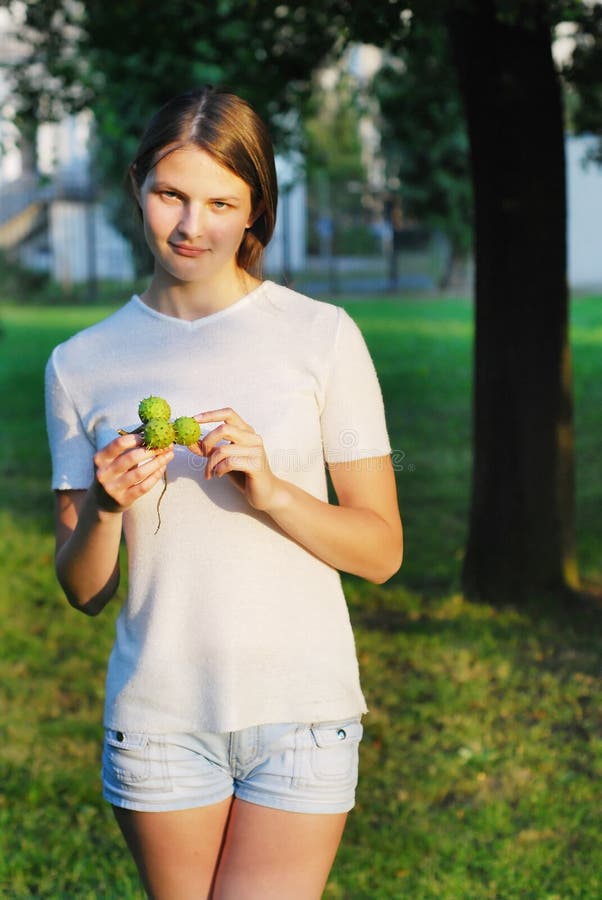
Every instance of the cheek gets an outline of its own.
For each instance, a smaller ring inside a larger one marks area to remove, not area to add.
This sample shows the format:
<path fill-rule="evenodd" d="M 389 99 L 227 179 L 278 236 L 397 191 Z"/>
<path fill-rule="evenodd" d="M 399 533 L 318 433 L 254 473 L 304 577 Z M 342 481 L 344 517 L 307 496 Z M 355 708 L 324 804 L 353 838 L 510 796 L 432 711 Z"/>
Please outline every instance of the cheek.
<path fill-rule="evenodd" d="M 151 203 L 142 208 L 143 216 L 144 229 L 146 236 L 150 238 L 154 235 L 158 237 L 167 235 L 172 231 L 175 223 L 174 211 L 166 207 L 160 207 Z"/>
<path fill-rule="evenodd" d="M 211 230 L 213 239 L 222 243 L 238 247 L 244 234 L 246 222 L 239 221 L 235 222 L 224 222 L 214 223 Z"/>

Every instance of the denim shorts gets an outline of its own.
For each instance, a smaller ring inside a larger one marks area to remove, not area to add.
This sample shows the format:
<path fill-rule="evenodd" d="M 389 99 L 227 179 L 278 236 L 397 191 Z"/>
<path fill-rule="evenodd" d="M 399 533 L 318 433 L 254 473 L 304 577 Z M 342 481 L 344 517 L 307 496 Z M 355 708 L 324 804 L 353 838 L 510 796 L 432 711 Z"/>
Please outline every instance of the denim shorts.
<path fill-rule="evenodd" d="M 112 805 L 142 811 L 168 811 L 202 806 L 217 803 L 233 795 L 252 803 L 293 812 L 314 813 L 339 813 L 349 811 L 354 805 L 358 771 L 359 744 L 363 730 L 359 716 L 339 721 L 305 724 L 272 724 L 249 727 L 236 732 L 153 734 L 105 729 L 102 774 L 104 796 Z"/>

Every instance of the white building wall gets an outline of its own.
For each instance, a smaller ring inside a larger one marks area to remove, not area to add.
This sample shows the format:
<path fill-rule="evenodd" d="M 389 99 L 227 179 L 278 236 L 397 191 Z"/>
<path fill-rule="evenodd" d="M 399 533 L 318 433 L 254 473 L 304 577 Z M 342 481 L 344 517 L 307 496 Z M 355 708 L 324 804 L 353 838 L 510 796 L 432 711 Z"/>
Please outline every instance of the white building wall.
<path fill-rule="evenodd" d="M 588 150 L 597 147 L 598 139 L 593 136 L 571 137 L 566 140 L 567 201 L 568 214 L 567 233 L 568 267 L 568 283 L 572 289 L 602 288 L 602 166 L 591 162 L 584 165 L 584 159 Z"/>
<path fill-rule="evenodd" d="M 18 131 L 10 120 L 14 110 L 10 95 L 10 91 L 6 72 L 0 65 L 0 190 L 4 183 L 9 183 L 19 178 L 22 173 L 22 160 L 20 151 L 17 146 L 18 138 Z M 19 64 L 19 47 L 11 36 L 11 32 L 14 26 L 9 10 L 5 8 L 0 8 L 0 58 L 3 64 Z"/>
<path fill-rule="evenodd" d="M 9 122 L 0 117 L 0 191 L 3 184 L 12 182 L 19 178 L 22 174 L 21 153 L 17 146 L 18 134 L 17 129 Z"/>
<path fill-rule="evenodd" d="M 286 271 L 294 272 L 302 269 L 306 261 L 307 205 L 307 191 L 300 159 L 276 157 L 276 165 L 279 188 L 279 198 L 275 231 L 264 258 L 264 268 L 266 273 L 279 277 Z"/>
<path fill-rule="evenodd" d="M 53 279 L 65 286 L 97 278 L 113 281 L 127 281 L 134 278 L 134 270 L 131 251 L 128 244 L 108 221 L 102 205 L 59 201 L 52 204 L 50 219 L 50 238 Z"/>
<path fill-rule="evenodd" d="M 89 110 L 84 110 L 77 114 L 65 117 L 62 121 L 55 123 L 42 123 L 37 130 L 37 154 L 39 171 L 45 175 L 53 176 L 63 183 L 74 185 L 86 185 L 90 178 L 90 163 L 89 148 L 93 125 L 93 113 Z"/>

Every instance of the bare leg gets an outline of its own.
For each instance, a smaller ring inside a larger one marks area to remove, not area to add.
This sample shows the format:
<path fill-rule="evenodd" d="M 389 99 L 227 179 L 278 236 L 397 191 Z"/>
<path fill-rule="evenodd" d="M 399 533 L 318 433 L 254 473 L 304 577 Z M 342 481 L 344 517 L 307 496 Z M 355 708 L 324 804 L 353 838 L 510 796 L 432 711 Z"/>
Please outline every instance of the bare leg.
<path fill-rule="evenodd" d="M 342 836 L 347 814 L 311 814 L 293 813 L 261 806 L 236 799 L 233 802 L 212 896 L 216 900 L 320 900 Z"/>
<path fill-rule="evenodd" d="M 113 807 L 115 816 L 138 868 L 148 896 L 154 900 L 202 900 L 210 895 L 211 887 L 224 837 L 232 800 L 228 798 L 220 803 L 205 807 L 169 812 L 140 812 Z"/>

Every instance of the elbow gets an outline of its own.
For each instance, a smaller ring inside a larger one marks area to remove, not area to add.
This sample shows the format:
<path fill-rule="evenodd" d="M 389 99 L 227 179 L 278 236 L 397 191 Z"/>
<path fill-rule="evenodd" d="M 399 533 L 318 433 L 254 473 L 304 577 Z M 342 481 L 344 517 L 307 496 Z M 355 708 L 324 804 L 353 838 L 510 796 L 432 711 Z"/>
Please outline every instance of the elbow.
<path fill-rule="evenodd" d="M 367 580 L 375 584 L 383 584 L 390 580 L 400 569 L 403 561 L 403 540 L 400 540 L 395 546 L 391 548 L 387 554 L 382 554 L 378 561 L 379 565 L 373 569 L 369 574 L 363 575 Z"/>
<path fill-rule="evenodd" d="M 380 552 L 375 556 L 376 570 L 369 579 L 373 584 L 383 584 L 388 581 L 398 572 L 402 565 L 404 549 L 404 532 L 401 518 L 397 515 L 393 521 L 389 521 L 387 529 L 381 535 Z"/>
<path fill-rule="evenodd" d="M 78 612 L 80 612 L 89 617 L 95 617 L 102 611 L 116 592 L 119 584 L 119 577 L 117 576 L 110 580 L 102 590 L 91 596 L 86 595 L 75 589 L 67 582 L 59 577 L 58 579 L 69 605 Z"/>
<path fill-rule="evenodd" d="M 368 581 L 372 582 L 372 584 L 385 584 L 399 571 L 400 567 L 398 565 L 396 569 L 390 569 L 386 571 L 375 574 L 373 578 L 368 578 Z"/>
<path fill-rule="evenodd" d="M 94 597 L 86 601 L 81 601 L 66 592 L 67 599 L 71 607 L 89 617 L 96 617 L 104 608 L 108 601 L 108 598 L 100 600 L 98 597 Z"/>
<path fill-rule="evenodd" d="M 366 579 L 375 584 L 380 585 L 385 583 L 391 579 L 399 570 L 402 564 L 402 555 L 400 555 L 393 560 L 389 561 L 389 565 L 383 567 L 372 575 Z"/>

